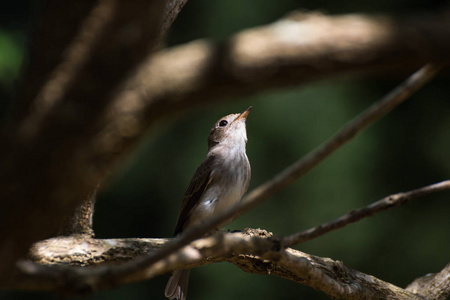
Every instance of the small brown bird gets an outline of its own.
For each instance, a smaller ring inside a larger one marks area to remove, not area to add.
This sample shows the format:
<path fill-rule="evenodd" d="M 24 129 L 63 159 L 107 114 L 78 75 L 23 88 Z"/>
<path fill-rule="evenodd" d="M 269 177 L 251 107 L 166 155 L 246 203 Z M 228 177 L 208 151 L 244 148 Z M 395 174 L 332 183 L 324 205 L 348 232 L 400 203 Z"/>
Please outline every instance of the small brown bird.
<path fill-rule="evenodd" d="M 208 139 L 208 152 L 206 158 L 196 171 L 184 196 L 175 231 L 175 236 L 180 234 L 183 230 L 219 213 L 239 202 L 249 185 L 251 174 L 250 164 L 246 154 L 247 135 L 246 130 L 246 119 L 251 109 L 251 107 L 239 114 L 230 114 L 217 121 L 211 130 Z M 190 269 L 175 271 L 170 278 L 165 289 L 165 296 L 170 299 L 186 300 Z"/>

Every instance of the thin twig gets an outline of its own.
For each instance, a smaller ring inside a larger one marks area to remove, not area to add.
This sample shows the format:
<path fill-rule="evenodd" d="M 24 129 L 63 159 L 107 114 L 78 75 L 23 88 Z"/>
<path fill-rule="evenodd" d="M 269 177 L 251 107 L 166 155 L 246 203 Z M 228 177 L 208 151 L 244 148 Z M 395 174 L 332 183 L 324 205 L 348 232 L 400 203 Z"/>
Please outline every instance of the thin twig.
<path fill-rule="evenodd" d="M 133 273 L 136 269 L 140 269 L 144 266 L 150 266 L 160 260 L 180 249 L 194 240 L 200 238 L 215 228 L 222 226 L 230 220 L 253 208 L 278 191 L 291 183 L 310 170 L 368 126 L 382 117 L 406 99 L 436 75 L 441 67 L 429 64 L 423 67 L 412 75 L 403 83 L 379 101 L 375 103 L 349 123 L 336 134 L 323 144 L 306 156 L 283 171 L 272 179 L 258 187 L 251 192 L 237 205 L 217 216 L 206 220 L 201 224 L 192 227 L 183 232 L 181 236 L 146 258 L 124 266 L 121 271 L 125 274 Z"/>
<path fill-rule="evenodd" d="M 306 230 L 285 237 L 280 243 L 285 247 L 291 247 L 295 245 L 312 239 L 337 229 L 342 228 L 349 224 L 356 222 L 364 218 L 371 216 L 376 213 L 397 207 L 411 200 L 428 195 L 429 194 L 443 191 L 450 190 L 450 180 L 446 180 L 441 182 L 403 193 L 399 193 L 388 196 L 365 207 L 350 212 L 334 220 Z"/>

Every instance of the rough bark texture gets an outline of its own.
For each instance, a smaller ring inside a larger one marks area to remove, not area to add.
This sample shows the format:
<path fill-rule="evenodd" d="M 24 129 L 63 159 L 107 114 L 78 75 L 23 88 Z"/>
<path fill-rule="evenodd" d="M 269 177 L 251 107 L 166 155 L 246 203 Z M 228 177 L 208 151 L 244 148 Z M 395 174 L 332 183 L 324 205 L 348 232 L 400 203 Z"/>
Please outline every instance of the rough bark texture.
<path fill-rule="evenodd" d="M 31 259 L 41 265 L 34 265 L 29 262 L 23 262 L 20 267 L 21 272 L 16 278 L 15 287 L 25 289 L 52 290 L 56 289 L 65 294 L 77 294 L 150 278 L 173 271 L 174 269 L 195 267 L 207 264 L 226 261 L 234 264 L 246 272 L 267 275 L 275 275 L 310 286 L 325 293 L 334 298 L 351 299 L 426 299 L 426 298 L 347 267 L 341 262 L 311 255 L 289 248 L 283 249 L 279 248 L 279 241 L 273 238 L 271 233 L 260 229 L 247 229 L 242 233 L 227 233 L 219 232 L 212 236 L 198 240 L 187 246 L 177 253 L 149 268 L 142 268 L 137 263 L 134 272 L 123 274 L 117 263 L 125 263 L 131 260 L 139 262 L 139 258 L 160 248 L 171 239 L 119 239 L 103 240 L 68 237 L 55 238 L 35 244 L 31 252 Z M 75 267 L 66 266 L 102 266 L 104 267 L 82 269 Z M 42 265 L 49 267 L 42 269 Z"/>
<path fill-rule="evenodd" d="M 450 264 L 449 264 L 438 273 L 432 274 L 428 274 L 413 281 L 406 289 L 414 293 L 419 293 L 430 299 L 448 299 L 450 296 Z"/>
<path fill-rule="evenodd" d="M 99 186 L 88 195 L 85 198 L 84 202 L 79 206 L 76 209 L 72 216 L 65 219 L 61 228 L 58 235 L 65 235 L 63 236 L 74 235 L 85 235 L 90 237 L 94 237 L 93 222 L 94 209 L 96 200 L 97 193 Z"/>

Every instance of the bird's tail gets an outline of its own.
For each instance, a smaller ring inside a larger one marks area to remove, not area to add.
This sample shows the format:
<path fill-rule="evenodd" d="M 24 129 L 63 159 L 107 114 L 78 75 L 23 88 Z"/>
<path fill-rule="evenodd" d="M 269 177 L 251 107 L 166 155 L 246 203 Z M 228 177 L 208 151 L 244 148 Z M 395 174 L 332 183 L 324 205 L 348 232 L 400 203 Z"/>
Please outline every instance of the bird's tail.
<path fill-rule="evenodd" d="M 184 300 L 186 299 L 190 269 L 187 269 L 183 270 L 178 270 L 173 273 L 168 282 L 165 289 L 165 296 L 170 299 Z"/>

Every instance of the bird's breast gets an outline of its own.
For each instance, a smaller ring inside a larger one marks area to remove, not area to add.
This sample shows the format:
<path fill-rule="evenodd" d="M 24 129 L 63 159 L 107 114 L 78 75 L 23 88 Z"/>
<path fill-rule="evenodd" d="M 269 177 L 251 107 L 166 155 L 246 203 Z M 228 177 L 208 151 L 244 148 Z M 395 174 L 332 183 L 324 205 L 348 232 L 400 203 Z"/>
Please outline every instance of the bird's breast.
<path fill-rule="evenodd" d="M 220 165 L 215 167 L 211 175 L 213 179 L 202 197 L 199 209 L 203 211 L 204 217 L 221 213 L 238 202 L 239 202 L 243 195 L 247 190 L 250 178 L 250 167 L 247 157 L 245 153 L 236 158 L 219 161 Z"/>

